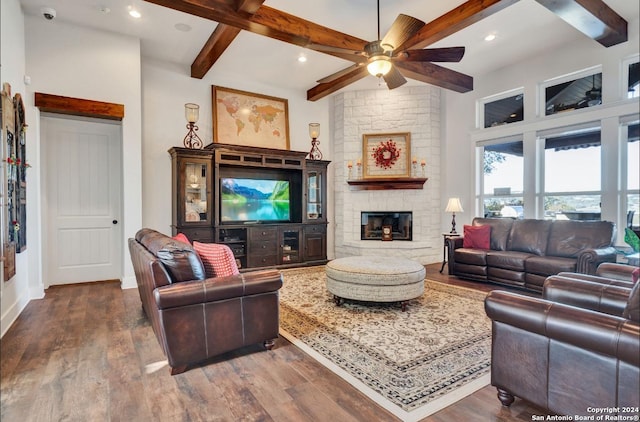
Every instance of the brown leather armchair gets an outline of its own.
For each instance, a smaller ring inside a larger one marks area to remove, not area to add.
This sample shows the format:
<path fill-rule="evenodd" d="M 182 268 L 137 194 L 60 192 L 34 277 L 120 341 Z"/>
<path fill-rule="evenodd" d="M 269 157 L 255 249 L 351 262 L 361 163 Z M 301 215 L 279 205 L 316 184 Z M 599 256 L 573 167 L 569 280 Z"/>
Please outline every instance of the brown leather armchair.
<path fill-rule="evenodd" d="M 184 372 L 190 364 L 201 362 L 211 357 L 252 344 L 262 343 L 271 350 L 279 331 L 279 300 L 278 291 L 282 285 L 281 273 L 272 269 L 226 277 L 206 278 L 202 263 L 198 255 L 190 245 L 175 240 L 154 230 L 142 229 L 136 234 L 135 239 L 129 239 L 129 247 L 143 309 L 150 321 L 157 338 L 168 360 L 172 375 Z"/>
<path fill-rule="evenodd" d="M 566 276 L 552 276 L 545 281 L 542 299 L 501 291 L 492 291 L 485 300 L 485 309 L 493 324 L 491 383 L 498 388 L 498 397 L 504 406 L 509 406 L 516 396 L 557 414 L 570 415 L 592 415 L 595 408 L 618 408 L 610 414 L 621 415 L 634 415 L 640 405 L 640 284 L 636 283 L 632 288 L 623 281 L 593 276 L 590 281 Z"/>

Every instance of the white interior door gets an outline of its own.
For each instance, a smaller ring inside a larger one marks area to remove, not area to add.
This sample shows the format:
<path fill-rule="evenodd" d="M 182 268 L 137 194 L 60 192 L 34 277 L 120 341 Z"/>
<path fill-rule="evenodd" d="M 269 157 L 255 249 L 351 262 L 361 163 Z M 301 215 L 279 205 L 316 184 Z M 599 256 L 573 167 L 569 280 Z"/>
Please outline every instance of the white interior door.
<path fill-rule="evenodd" d="M 65 284 L 112 279 L 120 279 L 122 271 L 122 224 L 120 220 L 122 199 L 121 168 L 121 123 L 104 120 L 43 115 L 41 119 L 41 144 L 43 161 L 43 219 L 46 225 L 43 229 L 44 244 L 43 261 L 45 285 Z"/>

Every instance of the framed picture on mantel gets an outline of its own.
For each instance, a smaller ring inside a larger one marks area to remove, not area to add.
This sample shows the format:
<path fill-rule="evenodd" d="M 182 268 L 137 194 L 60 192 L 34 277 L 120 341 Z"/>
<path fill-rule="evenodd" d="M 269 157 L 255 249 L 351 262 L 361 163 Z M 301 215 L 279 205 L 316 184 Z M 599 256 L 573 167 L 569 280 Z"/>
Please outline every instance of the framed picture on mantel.
<path fill-rule="evenodd" d="M 410 143 L 410 133 L 363 134 L 363 179 L 389 178 L 410 177 L 410 156 L 411 152 Z"/>
<path fill-rule="evenodd" d="M 290 144 L 288 114 L 288 100 L 249 92 L 216 86 L 212 86 L 212 99 L 214 142 L 238 145 L 289 150 Z"/>

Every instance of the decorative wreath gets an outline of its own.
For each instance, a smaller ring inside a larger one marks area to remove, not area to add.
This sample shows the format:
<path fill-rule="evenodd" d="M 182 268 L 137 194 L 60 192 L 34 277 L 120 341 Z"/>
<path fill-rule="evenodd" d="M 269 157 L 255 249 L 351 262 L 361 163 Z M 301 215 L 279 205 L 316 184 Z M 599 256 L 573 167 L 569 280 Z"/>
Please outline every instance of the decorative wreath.
<path fill-rule="evenodd" d="M 378 146 L 373 148 L 372 158 L 374 158 L 376 166 L 385 169 L 389 169 L 394 166 L 394 165 L 400 156 L 401 150 L 396 144 L 396 142 L 390 139 L 386 141 L 381 141 Z"/>

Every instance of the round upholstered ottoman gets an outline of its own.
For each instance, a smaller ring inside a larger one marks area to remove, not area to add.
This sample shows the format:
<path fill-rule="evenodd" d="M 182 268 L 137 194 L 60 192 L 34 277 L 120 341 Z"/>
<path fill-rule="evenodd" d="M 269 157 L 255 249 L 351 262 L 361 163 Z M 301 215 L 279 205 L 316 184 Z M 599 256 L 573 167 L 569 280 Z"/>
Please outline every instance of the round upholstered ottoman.
<path fill-rule="evenodd" d="M 353 256 L 333 260 L 326 264 L 326 281 L 327 289 L 333 294 L 336 304 L 341 304 L 344 299 L 377 302 L 400 302 L 403 312 L 406 308 L 408 300 L 421 296 L 424 291 L 425 267 L 419 263 L 405 258 L 370 256 Z"/>

